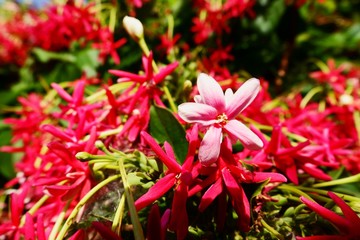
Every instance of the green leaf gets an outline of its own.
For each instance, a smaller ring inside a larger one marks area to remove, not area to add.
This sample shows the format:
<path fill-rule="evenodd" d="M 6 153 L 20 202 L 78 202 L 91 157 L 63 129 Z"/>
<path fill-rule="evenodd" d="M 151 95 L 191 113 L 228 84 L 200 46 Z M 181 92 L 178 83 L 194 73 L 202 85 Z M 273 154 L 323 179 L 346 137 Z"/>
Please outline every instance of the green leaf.
<path fill-rule="evenodd" d="M 0 170 L 0 180 L 5 179 L 10 179 L 14 177 L 15 176 L 15 172 L 12 160 L 12 155 L 8 153 L 0 152 L 1 165 Z M 9 145 L 12 135 L 12 133 L 8 125 L 4 124 L 2 120 L 0 120 L 0 146 Z"/>
<path fill-rule="evenodd" d="M 32 51 L 39 60 L 41 62 L 45 63 L 51 60 L 58 60 L 66 62 L 71 62 L 71 63 L 75 62 L 76 59 L 75 58 L 71 53 L 63 52 L 58 52 L 60 53 L 55 52 L 47 51 L 43 49 L 39 48 L 34 48 Z"/>
<path fill-rule="evenodd" d="M 78 51 L 76 54 L 76 59 L 75 64 L 84 72 L 85 72 L 88 77 L 92 77 L 96 76 L 97 72 L 97 67 L 101 64 L 98 60 L 99 51 L 95 49 L 85 49 Z"/>
<path fill-rule="evenodd" d="M 185 136 L 186 135 L 185 131 L 181 125 L 170 111 L 164 108 L 156 106 L 152 106 L 150 110 L 150 120 L 149 131 L 152 136 L 160 143 L 164 143 L 165 141 L 169 142 L 172 146 L 178 161 L 181 163 L 184 161 L 188 150 L 188 143 Z"/>

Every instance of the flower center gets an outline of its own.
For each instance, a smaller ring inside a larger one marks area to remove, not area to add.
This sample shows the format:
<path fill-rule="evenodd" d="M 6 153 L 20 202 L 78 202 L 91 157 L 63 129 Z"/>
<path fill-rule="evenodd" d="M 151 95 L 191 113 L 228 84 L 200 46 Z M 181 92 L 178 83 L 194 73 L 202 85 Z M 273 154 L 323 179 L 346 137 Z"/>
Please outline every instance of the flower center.
<path fill-rule="evenodd" d="M 216 122 L 222 126 L 226 125 L 228 121 L 228 118 L 226 114 L 224 113 L 221 114 L 216 117 Z"/>

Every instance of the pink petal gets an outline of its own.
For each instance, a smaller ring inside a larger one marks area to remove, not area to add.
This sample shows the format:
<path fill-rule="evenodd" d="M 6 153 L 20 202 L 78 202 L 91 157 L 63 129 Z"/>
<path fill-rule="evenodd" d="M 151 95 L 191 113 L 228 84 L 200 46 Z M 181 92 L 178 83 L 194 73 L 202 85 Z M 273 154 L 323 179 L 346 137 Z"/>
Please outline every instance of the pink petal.
<path fill-rule="evenodd" d="M 264 181 L 268 179 L 270 179 L 269 183 L 270 182 L 287 182 L 287 178 L 283 175 L 279 173 L 269 172 L 253 172 L 253 182 L 260 182 Z"/>
<path fill-rule="evenodd" d="M 143 56 L 142 59 L 143 65 L 147 78 L 147 80 L 153 80 L 153 72 L 154 74 L 152 65 L 153 59 L 153 54 L 151 51 L 148 56 Z"/>
<path fill-rule="evenodd" d="M 325 173 L 320 169 L 318 169 L 316 165 L 306 163 L 302 165 L 302 169 L 310 175 L 316 178 L 317 179 L 328 181 L 332 180 L 331 176 L 330 176 Z"/>
<path fill-rule="evenodd" d="M 57 91 L 61 98 L 62 98 L 66 101 L 70 103 L 73 101 L 72 95 L 71 97 L 59 84 L 55 83 L 51 83 L 51 87 Z"/>
<path fill-rule="evenodd" d="M 172 159 L 176 159 L 176 157 L 174 151 L 172 147 L 169 143 L 165 141 L 164 144 L 163 144 L 166 155 L 167 155 Z"/>
<path fill-rule="evenodd" d="M 225 108 L 225 100 L 223 91 L 219 84 L 217 83 L 215 79 L 208 75 L 203 73 L 199 73 L 201 74 L 198 76 L 197 83 L 198 89 L 204 103 L 213 107 L 220 113 L 224 112 Z"/>
<path fill-rule="evenodd" d="M 216 122 L 216 118 L 218 114 L 217 110 L 213 107 L 205 104 L 197 103 L 184 103 L 179 105 L 178 109 L 178 113 L 181 118 L 185 121 L 189 123 L 199 123 L 206 126 L 206 125 L 210 125 Z"/>
<path fill-rule="evenodd" d="M 234 94 L 231 88 L 227 88 L 229 89 L 226 89 L 224 96 L 225 96 L 225 102 L 226 106 L 228 106 L 232 99 Z"/>
<path fill-rule="evenodd" d="M 35 226 L 33 217 L 30 213 L 26 213 L 25 223 L 23 228 L 25 235 L 24 233 L 24 238 L 27 239 L 36 239 L 35 236 Z"/>
<path fill-rule="evenodd" d="M 74 89 L 73 96 L 73 101 L 76 106 L 82 105 L 81 104 L 83 100 L 84 95 L 84 91 L 86 83 L 85 80 L 78 81 Z"/>
<path fill-rule="evenodd" d="M 258 150 L 262 148 L 263 147 L 263 143 L 260 138 L 247 127 L 243 124 L 240 122 L 236 120 L 230 120 L 224 127 L 224 128 L 231 138 L 238 139 L 240 140 L 245 147 L 251 150 Z"/>
<path fill-rule="evenodd" d="M 137 82 L 142 83 L 146 80 L 145 76 L 142 76 L 135 74 L 120 70 L 108 70 L 109 73 L 119 77 L 129 79 L 126 81 L 133 81 Z"/>
<path fill-rule="evenodd" d="M 43 214 L 39 214 L 37 217 L 37 239 L 40 240 L 46 240 L 45 230 L 43 216 L 44 216 Z"/>
<path fill-rule="evenodd" d="M 157 84 L 161 82 L 165 79 L 165 77 L 169 75 L 176 69 L 179 64 L 178 62 L 174 62 L 161 69 L 160 68 L 160 72 L 154 76 L 155 82 Z"/>
<path fill-rule="evenodd" d="M 201 164 L 204 165 L 208 166 L 215 162 L 216 162 L 220 152 L 220 147 L 222 136 L 222 130 L 223 129 L 212 126 L 210 126 L 210 127 L 204 136 L 199 148 L 199 154 L 198 154 Z"/>
<path fill-rule="evenodd" d="M 229 119 L 233 119 L 248 106 L 254 100 L 258 93 L 260 89 L 260 83 L 258 79 L 254 78 L 252 78 L 245 82 L 235 93 L 231 99 L 227 102 L 226 109 L 226 115 L 227 115 Z"/>

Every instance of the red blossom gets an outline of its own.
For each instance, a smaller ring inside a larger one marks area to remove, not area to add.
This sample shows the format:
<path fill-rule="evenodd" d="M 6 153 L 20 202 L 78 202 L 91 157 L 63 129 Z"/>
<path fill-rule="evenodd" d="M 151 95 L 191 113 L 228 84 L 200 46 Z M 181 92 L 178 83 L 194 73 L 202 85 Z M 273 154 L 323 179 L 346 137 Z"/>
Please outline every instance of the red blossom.
<path fill-rule="evenodd" d="M 360 238 L 360 234 L 358 230 L 360 227 L 360 219 L 357 214 L 343 199 L 332 192 L 328 192 L 329 197 L 334 201 L 336 205 L 338 205 L 342 212 L 344 216 L 341 216 L 330 210 L 302 196 L 300 199 L 303 203 L 307 205 L 310 209 L 329 221 L 337 227 L 340 233 L 340 236 L 333 236 L 327 235 L 319 236 L 301 237 L 297 237 L 297 239 L 302 240 L 316 240 L 329 239 L 354 240 Z"/>
<path fill-rule="evenodd" d="M 165 153 L 151 136 L 145 132 L 140 133 L 144 140 L 151 148 L 168 169 L 165 176 L 159 180 L 149 189 L 147 193 L 143 195 L 135 201 L 135 206 L 138 211 L 142 209 L 157 200 L 172 188 L 174 187 L 174 197 L 172 202 L 171 215 L 169 224 L 169 228 L 177 233 L 177 239 L 184 239 L 188 231 L 188 217 L 186 207 L 186 203 L 188 196 L 188 188 L 192 181 L 193 177 L 191 173 L 193 165 L 193 161 L 196 148 L 198 144 L 197 135 L 197 128 L 193 128 L 193 129 L 189 136 L 190 139 L 189 144 L 189 151 L 182 167 L 176 161 L 174 153 L 170 145 L 166 142 L 164 143 Z"/>

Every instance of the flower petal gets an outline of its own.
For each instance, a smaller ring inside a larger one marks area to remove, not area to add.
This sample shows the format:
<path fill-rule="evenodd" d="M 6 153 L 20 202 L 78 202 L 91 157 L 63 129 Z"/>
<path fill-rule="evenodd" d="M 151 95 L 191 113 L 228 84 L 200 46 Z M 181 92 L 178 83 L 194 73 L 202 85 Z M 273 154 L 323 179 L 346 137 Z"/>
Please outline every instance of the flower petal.
<path fill-rule="evenodd" d="M 208 207 L 223 190 L 223 188 L 221 178 L 218 178 L 215 183 L 211 185 L 203 195 L 199 206 L 199 211 L 202 212 Z"/>
<path fill-rule="evenodd" d="M 254 100 L 258 93 L 260 89 L 260 84 L 259 80 L 255 78 L 251 78 L 242 85 L 234 94 L 232 98 L 228 101 L 227 100 L 226 110 L 226 114 L 230 120 L 234 118 L 241 112 Z"/>
<path fill-rule="evenodd" d="M 199 73 L 201 74 L 198 76 L 197 83 L 198 89 L 204 103 L 213 107 L 218 110 L 219 113 L 223 113 L 225 109 L 225 100 L 223 90 L 215 79 L 208 75 L 203 73 Z"/>
<path fill-rule="evenodd" d="M 139 211 L 152 203 L 158 199 L 174 186 L 175 182 L 175 178 L 176 174 L 174 173 L 170 173 L 159 180 L 149 189 L 147 193 L 143 194 L 140 198 L 136 200 L 135 205 L 136 210 Z"/>
<path fill-rule="evenodd" d="M 151 135 L 144 131 L 142 131 L 141 134 L 144 140 L 151 148 L 160 159 L 166 166 L 171 172 L 173 172 L 177 173 L 181 172 L 181 166 L 177 163 L 175 158 L 172 158 L 166 154 L 155 140 L 155 139 L 152 138 Z"/>
<path fill-rule="evenodd" d="M 216 109 L 213 107 L 205 104 L 197 103 L 184 103 L 179 105 L 178 109 L 178 113 L 181 118 L 185 121 L 189 123 L 199 123 L 203 125 L 210 125 L 216 122 L 216 118 L 218 114 Z"/>
<path fill-rule="evenodd" d="M 258 150 L 262 148 L 263 147 L 263 143 L 260 138 L 247 127 L 243 124 L 240 122 L 236 120 L 230 120 L 224 127 L 224 128 L 231 138 L 239 139 L 245 147 L 251 150 Z"/>
<path fill-rule="evenodd" d="M 269 172 L 253 172 L 253 182 L 261 182 L 266 180 L 269 179 L 269 182 L 287 182 L 287 178 L 283 175 L 279 173 Z"/>
<path fill-rule="evenodd" d="M 225 96 L 225 105 L 228 106 L 231 101 L 231 98 L 232 100 L 234 94 L 231 88 L 227 88 L 229 89 L 226 89 L 224 96 Z"/>
<path fill-rule="evenodd" d="M 204 165 L 208 166 L 215 162 L 216 162 L 220 152 L 220 147 L 222 136 L 222 129 L 217 127 L 211 126 L 206 133 L 200 145 L 199 150 L 199 159 L 202 165 Z"/>
<path fill-rule="evenodd" d="M 222 169 L 222 177 L 227 189 L 229 192 L 232 199 L 232 203 L 236 212 L 239 217 L 239 219 L 240 229 L 245 232 L 249 231 L 250 219 L 250 204 L 242 187 L 237 183 L 236 179 L 235 179 L 227 168 Z"/>
<path fill-rule="evenodd" d="M 341 198 L 332 192 L 328 192 L 328 194 L 338 206 L 339 206 L 343 213 L 345 218 L 351 221 L 352 225 L 353 227 L 354 225 L 354 229 L 359 229 L 360 225 L 360 219 L 354 210 Z"/>
<path fill-rule="evenodd" d="M 346 219 L 326 208 L 322 206 L 317 203 L 310 200 L 302 196 L 301 195 L 300 199 L 303 203 L 307 205 L 310 209 L 329 221 L 338 227 L 340 231 L 346 232 L 350 229 L 351 221 Z"/>

